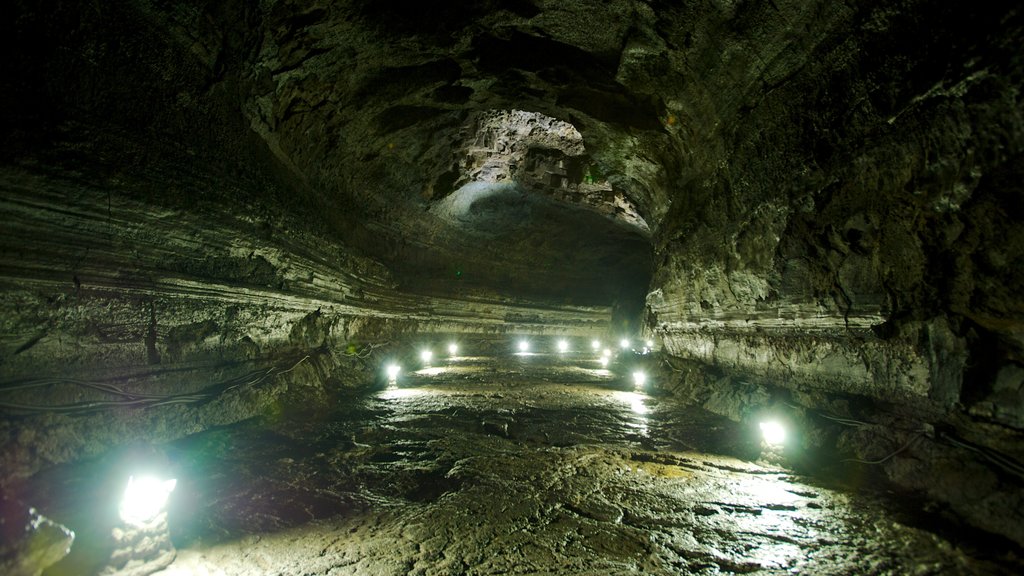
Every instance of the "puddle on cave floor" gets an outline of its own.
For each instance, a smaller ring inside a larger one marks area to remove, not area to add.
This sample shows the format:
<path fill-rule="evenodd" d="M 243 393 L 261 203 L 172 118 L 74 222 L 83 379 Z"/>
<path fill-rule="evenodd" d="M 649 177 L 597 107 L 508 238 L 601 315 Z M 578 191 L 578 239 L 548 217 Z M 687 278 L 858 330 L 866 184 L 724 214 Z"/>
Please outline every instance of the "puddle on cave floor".
<path fill-rule="evenodd" d="M 478 358 L 444 362 L 435 369 L 402 375 L 399 386 L 342 401 L 329 415 L 284 417 L 245 423 L 198 434 L 173 444 L 168 451 L 180 481 L 170 504 L 169 525 L 179 556 L 163 574 L 627 574 L 699 574 L 742 573 L 863 574 L 1002 573 L 1007 567 L 968 555 L 943 537 L 901 522 L 879 495 L 836 491 L 780 469 L 753 463 L 759 447 L 738 424 L 624 387 L 610 373 L 577 367 L 559 357 L 538 355 L 501 360 Z"/>

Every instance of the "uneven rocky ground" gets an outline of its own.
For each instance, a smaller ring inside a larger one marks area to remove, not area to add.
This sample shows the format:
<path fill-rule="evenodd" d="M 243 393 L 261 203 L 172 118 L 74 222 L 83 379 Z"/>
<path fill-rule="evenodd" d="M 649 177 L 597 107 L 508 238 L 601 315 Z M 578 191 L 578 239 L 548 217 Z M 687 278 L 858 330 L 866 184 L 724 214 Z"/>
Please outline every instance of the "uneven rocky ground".
<path fill-rule="evenodd" d="M 674 369 L 656 384 L 681 400 L 754 427 L 760 412 L 784 407 L 801 425 L 801 448 L 872 462 L 896 486 L 937 502 L 971 526 L 1024 545 L 1024 179 L 1024 8 L 1017 2 L 770 0 L 260 0 L 115 0 L 108 2 L 14 0 L 0 25 L 13 50 L 0 65 L 0 443 L 0 500 L 41 470 L 88 461 L 137 441 L 164 445 L 207 431 L 240 458 L 248 452 L 229 435 L 239 421 L 278 413 L 280 430 L 299 430 L 283 407 L 296 397 L 317 404 L 322 388 L 364 390 L 373 353 L 408 335 L 448 332 L 486 336 L 653 337 Z M 380 510 L 360 490 L 336 488 L 345 498 L 316 494 L 317 518 Z M 286 529 L 311 515 L 255 517 L 239 503 L 239 521 L 221 534 Z M 232 471 L 250 482 L 253 495 L 312 471 L 291 455 L 298 470 Z M 183 548 L 219 513 L 215 506 L 171 523 Z M 203 492 L 184 475 L 180 498 Z M 215 479 L 224 457 L 198 471 Z M 288 441 L 306 447 L 310 436 L 288 431 Z M 338 418 L 325 409 L 315 420 L 322 427 Z"/>
<path fill-rule="evenodd" d="M 170 533 L 180 552 L 165 575 L 322 574 L 790 574 L 1013 574 L 1024 567 L 1012 547 L 935 522 L 932 517 L 852 476 L 817 481 L 765 462 L 754 432 L 725 419 L 634 387 L 623 379 L 643 357 L 623 356 L 606 372 L 587 354 L 448 358 L 428 368 L 407 367 L 396 383 L 359 397 L 339 397 L 333 407 L 315 411 L 293 410 L 193 435 L 162 449 L 179 482 L 169 507 Z M 88 573 L 104 541 L 56 510 L 46 512 L 78 529 L 81 541 L 71 555 L 47 574 Z M 94 464 L 68 467 L 35 480 L 37 491 L 78 482 L 97 471 Z M 79 503 L 78 517 L 96 519 Z"/>

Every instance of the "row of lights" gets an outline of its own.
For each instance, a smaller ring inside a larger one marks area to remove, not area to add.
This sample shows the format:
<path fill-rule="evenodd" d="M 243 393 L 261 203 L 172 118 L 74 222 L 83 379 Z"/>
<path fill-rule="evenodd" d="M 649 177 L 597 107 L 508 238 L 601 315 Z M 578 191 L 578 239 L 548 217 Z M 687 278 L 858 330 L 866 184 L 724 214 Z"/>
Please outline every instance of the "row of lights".
<path fill-rule="evenodd" d="M 389 381 L 393 381 L 396 380 L 401 371 L 401 366 L 396 363 L 390 363 L 384 368 Z M 433 351 L 428 348 L 421 350 L 419 357 L 422 363 L 425 364 L 430 364 L 433 359 L 434 355 Z M 447 348 L 450 357 L 454 357 L 458 354 L 459 348 L 456 343 L 450 343 Z"/>
<path fill-rule="evenodd" d="M 560 353 L 567 353 L 569 350 L 569 342 L 565 339 L 559 339 L 556 343 L 556 350 Z M 519 352 L 524 353 L 529 352 L 530 348 L 530 342 L 524 339 L 519 341 L 518 346 Z M 628 339 L 622 339 L 619 344 L 623 350 L 627 350 L 631 348 L 632 342 Z M 646 340 L 642 349 L 645 353 L 653 350 L 654 343 L 650 340 Z M 602 349 L 602 342 L 596 339 L 591 342 L 592 350 L 597 351 Z M 608 357 L 611 353 L 609 349 L 605 348 L 602 355 Z"/>
<path fill-rule="evenodd" d="M 613 355 L 612 348 L 603 347 L 601 340 L 593 339 L 591 344 L 592 351 L 600 351 L 598 362 L 602 368 L 607 368 Z M 402 369 L 400 365 L 392 362 L 385 367 L 385 372 L 389 382 L 394 382 L 398 377 Z M 643 371 L 637 371 L 633 373 L 633 382 L 638 389 L 646 384 L 647 376 Z M 518 354 L 528 354 L 531 348 L 530 340 L 523 339 L 518 341 L 517 346 Z M 570 345 L 567 339 L 559 339 L 556 343 L 556 350 L 560 355 L 569 352 Z M 429 365 L 433 358 L 433 351 L 428 348 L 422 349 L 419 356 L 422 363 Z M 454 358 L 460 349 L 456 343 L 449 343 L 448 348 L 449 356 Z M 622 350 L 629 350 L 633 344 L 630 340 L 625 338 L 620 340 L 619 345 Z M 640 353 L 647 354 L 653 347 L 652 340 L 646 340 Z"/>
<path fill-rule="evenodd" d="M 780 422 L 773 420 L 759 422 L 759 426 L 764 442 L 770 446 L 782 446 L 786 439 L 786 429 Z M 591 342 L 591 347 L 594 352 L 601 351 L 597 361 L 603 369 L 608 367 L 613 353 L 610 348 L 602 347 L 602 342 L 596 339 Z M 634 385 L 638 389 L 644 387 L 647 381 L 647 374 L 640 370 L 633 372 L 632 377 Z M 386 373 L 389 381 L 395 381 L 401 371 L 401 366 L 395 363 L 387 364 Z M 561 355 L 569 351 L 569 342 L 565 339 L 559 339 L 556 343 L 556 349 Z M 423 349 L 420 354 L 420 360 L 428 365 L 433 358 L 433 352 L 429 349 Z M 517 347 L 519 353 L 524 354 L 528 353 L 530 349 L 530 341 L 523 339 L 518 342 Z M 459 349 L 457 344 L 451 343 L 448 347 L 449 355 L 453 357 L 457 355 Z M 622 339 L 619 343 L 620 348 L 624 350 L 630 349 L 632 344 L 629 339 Z M 646 353 L 653 348 L 653 341 L 647 340 L 641 353 Z"/>
<path fill-rule="evenodd" d="M 119 515 L 126 524 L 139 528 L 146 527 L 163 513 L 170 494 L 176 486 L 177 481 L 173 479 L 161 479 L 151 476 L 131 476 L 119 506 Z M 776 420 L 760 421 L 759 426 L 764 443 L 772 447 L 780 447 L 786 442 L 787 432 L 783 424 Z M 602 349 L 600 341 L 594 340 L 591 344 L 594 351 L 601 350 L 600 362 L 602 366 L 606 366 L 612 354 L 611 350 L 607 348 Z M 647 383 L 647 375 L 642 371 L 634 371 L 632 376 L 635 387 L 639 390 Z M 389 380 L 396 380 L 402 368 L 396 364 L 389 364 L 386 369 Z M 421 351 L 420 359 L 428 364 L 434 354 L 428 349 Z M 568 343 L 564 340 L 559 340 L 557 346 L 560 352 L 568 351 Z M 449 355 L 454 356 L 458 353 L 458 345 L 453 343 L 448 346 Z M 519 349 L 524 352 L 529 350 L 529 343 L 524 340 L 519 342 Z M 624 349 L 629 349 L 629 341 L 624 339 L 619 344 Z M 646 347 L 651 348 L 649 340 Z"/>
<path fill-rule="evenodd" d="M 787 435 L 785 427 L 780 422 L 773 420 L 759 422 L 759 427 L 762 434 L 763 441 L 768 445 L 772 447 L 779 447 L 785 444 Z M 640 389 L 644 387 L 647 381 L 647 376 L 645 372 L 641 371 L 635 371 L 632 375 L 635 388 Z M 387 374 L 390 382 L 396 380 L 401 368 L 398 365 L 392 364 L 387 367 Z M 607 366 L 609 357 L 604 354 L 598 359 L 602 367 Z"/>

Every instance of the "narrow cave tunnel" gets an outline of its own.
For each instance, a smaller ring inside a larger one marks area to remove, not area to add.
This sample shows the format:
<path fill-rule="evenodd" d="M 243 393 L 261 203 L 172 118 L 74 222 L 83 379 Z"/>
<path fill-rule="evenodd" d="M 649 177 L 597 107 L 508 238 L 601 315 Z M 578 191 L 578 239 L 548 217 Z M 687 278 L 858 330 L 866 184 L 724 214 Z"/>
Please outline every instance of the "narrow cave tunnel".
<path fill-rule="evenodd" d="M 262 1 L 120 0 L 100 3 L 14 0 L 0 26 L 13 49 L 1 62 L 0 149 L 0 573 L 15 575 L 124 574 L 1015 574 L 1024 572 L 1024 70 L 1023 9 L 1012 2 L 717 0 Z"/>

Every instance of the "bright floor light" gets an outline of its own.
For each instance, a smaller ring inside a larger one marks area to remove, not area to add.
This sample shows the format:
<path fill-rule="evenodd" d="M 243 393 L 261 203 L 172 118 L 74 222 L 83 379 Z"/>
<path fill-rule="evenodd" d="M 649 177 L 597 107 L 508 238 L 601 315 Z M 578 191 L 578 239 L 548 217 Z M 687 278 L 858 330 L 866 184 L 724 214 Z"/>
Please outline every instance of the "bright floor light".
<path fill-rule="evenodd" d="M 386 368 L 386 373 L 389 380 L 396 380 L 401 370 L 400 366 L 396 364 L 389 364 Z"/>
<path fill-rule="evenodd" d="M 567 341 L 562 339 L 557 342 L 557 346 L 558 352 L 563 353 L 568 352 L 569 345 Z"/>
<path fill-rule="evenodd" d="M 449 344 L 448 349 L 449 354 L 453 356 L 457 354 L 458 350 L 458 345 L 454 343 L 450 343 L 452 344 Z"/>
<path fill-rule="evenodd" d="M 646 383 L 647 377 L 645 373 L 641 371 L 637 371 L 632 374 L 635 386 L 640 387 Z"/>
<path fill-rule="evenodd" d="M 771 420 L 773 421 L 762 421 L 759 425 L 761 431 L 765 442 L 770 445 L 780 445 L 784 444 L 786 437 L 786 431 L 782 424 L 777 421 Z"/>
<path fill-rule="evenodd" d="M 518 350 L 521 352 L 527 352 L 529 349 L 529 342 L 525 340 L 521 340 L 518 344 Z"/>
<path fill-rule="evenodd" d="M 591 343 L 591 345 L 592 349 L 596 351 L 600 349 L 601 345 L 601 341 L 594 339 Z"/>
<path fill-rule="evenodd" d="M 151 476 L 131 476 L 119 507 L 119 515 L 124 522 L 136 526 L 144 526 L 156 518 L 165 508 L 169 495 L 175 489 L 177 479 L 161 480 Z"/>
<path fill-rule="evenodd" d="M 605 356 L 601 356 L 598 360 L 602 368 L 606 368 L 608 366 L 609 362 L 609 357 Z"/>
<path fill-rule="evenodd" d="M 420 359 L 425 363 L 429 363 L 431 360 L 433 355 L 431 350 L 425 348 L 420 354 Z"/>
<path fill-rule="evenodd" d="M 620 342 L 620 347 L 623 349 L 628 349 L 630 346 L 630 341 L 627 339 L 622 339 Z"/>

